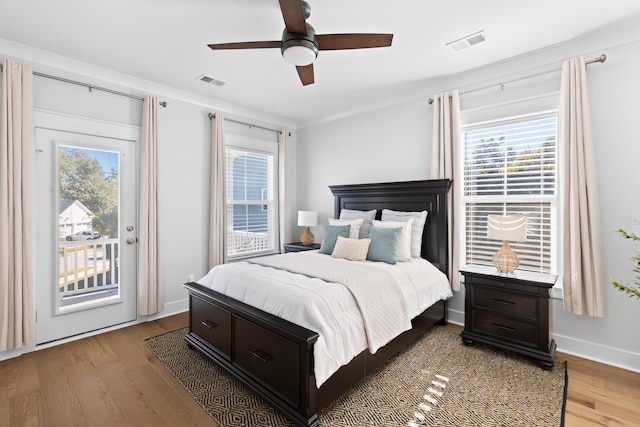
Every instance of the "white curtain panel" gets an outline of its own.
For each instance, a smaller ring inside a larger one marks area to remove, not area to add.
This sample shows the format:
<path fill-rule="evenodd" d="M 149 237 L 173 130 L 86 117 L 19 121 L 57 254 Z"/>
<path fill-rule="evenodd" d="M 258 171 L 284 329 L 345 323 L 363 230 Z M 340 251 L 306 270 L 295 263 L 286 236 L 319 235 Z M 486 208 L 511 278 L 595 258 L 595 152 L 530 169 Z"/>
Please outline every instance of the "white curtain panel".
<path fill-rule="evenodd" d="M 227 259 L 226 216 L 226 187 L 225 183 L 226 179 L 226 159 L 224 135 L 224 119 L 222 113 L 216 113 L 211 120 L 212 145 L 211 149 L 210 200 L 210 221 L 209 244 L 209 268 L 225 263 Z"/>
<path fill-rule="evenodd" d="M 291 238 L 291 195 L 289 167 L 289 152 L 290 150 L 289 131 L 285 130 L 279 133 L 278 139 L 279 161 L 279 216 L 280 220 L 279 227 L 280 251 L 284 254 L 284 245 L 292 241 Z"/>
<path fill-rule="evenodd" d="M 596 184 L 585 61 L 583 57 L 568 59 L 563 63 L 561 82 L 561 110 L 560 119 L 561 153 L 560 164 L 562 192 L 561 205 L 563 221 L 562 245 L 564 309 L 575 314 L 596 317 L 603 317 L 603 291 L 600 246 L 599 218 L 596 189 Z"/>
<path fill-rule="evenodd" d="M 138 245 L 138 310 L 140 315 L 149 315 L 162 311 L 164 305 L 162 275 L 160 270 L 162 265 L 159 241 L 159 229 L 158 146 L 158 101 L 156 97 L 145 96 L 143 100 L 142 128 L 140 150 L 140 195 Z"/>
<path fill-rule="evenodd" d="M 2 89 L 0 155 L 0 351 L 19 348 L 34 342 L 36 333 L 35 294 L 35 149 L 33 117 L 33 78 L 30 66 L 5 59 L 3 66 Z"/>
<path fill-rule="evenodd" d="M 460 267 L 461 237 L 464 226 L 464 218 L 461 209 L 462 179 L 455 179 L 463 175 L 455 169 L 461 166 L 460 117 L 459 95 L 457 89 L 450 92 L 446 91 L 433 97 L 433 129 L 431 163 L 431 179 L 449 179 L 453 180 L 451 189 L 448 194 L 448 234 L 449 238 L 448 253 L 448 269 L 450 282 L 453 290 L 460 291 L 460 276 L 458 272 Z"/>

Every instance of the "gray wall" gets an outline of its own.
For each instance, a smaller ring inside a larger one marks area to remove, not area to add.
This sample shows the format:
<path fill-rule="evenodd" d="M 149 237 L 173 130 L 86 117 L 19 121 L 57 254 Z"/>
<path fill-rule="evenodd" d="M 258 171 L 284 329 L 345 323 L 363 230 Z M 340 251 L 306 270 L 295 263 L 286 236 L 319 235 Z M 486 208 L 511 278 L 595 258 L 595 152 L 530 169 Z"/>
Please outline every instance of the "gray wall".
<path fill-rule="evenodd" d="M 581 55 L 588 59 L 607 53 L 607 63 L 589 65 L 588 72 L 599 197 L 605 303 L 605 318 L 593 319 L 564 312 L 561 299 L 553 298 L 553 331 L 559 350 L 635 370 L 640 372 L 640 334 L 637 329 L 640 310 L 640 301 L 629 298 L 611 287 L 610 276 L 632 283 L 632 264 L 629 259 L 637 248 L 617 235 L 615 230 L 622 228 L 640 231 L 632 222 L 634 218 L 640 219 L 640 198 L 636 187 L 640 179 L 640 145 L 637 132 L 640 64 L 639 21 L 637 17 L 613 29 L 606 29 L 558 47 L 438 81 L 425 81 L 423 95 L 414 100 L 351 117 L 298 130 L 297 164 L 298 174 L 298 209 L 318 210 L 320 223 L 333 216 L 333 200 L 327 185 L 429 179 L 432 111 L 426 101 L 431 94 L 457 87 L 463 92 L 538 73 L 544 75 L 515 84 L 461 95 L 461 108 L 471 114 L 480 106 L 492 105 L 509 111 L 511 104 L 503 104 L 506 97 L 528 97 L 533 87 L 538 94 L 559 91 L 560 73 L 562 59 Z M 456 323 L 464 323 L 464 291 L 455 294 L 450 304 L 450 320 Z M 315 229 L 316 239 L 321 239 L 321 227 Z M 513 106 L 513 113 L 517 113 L 517 106 Z"/>

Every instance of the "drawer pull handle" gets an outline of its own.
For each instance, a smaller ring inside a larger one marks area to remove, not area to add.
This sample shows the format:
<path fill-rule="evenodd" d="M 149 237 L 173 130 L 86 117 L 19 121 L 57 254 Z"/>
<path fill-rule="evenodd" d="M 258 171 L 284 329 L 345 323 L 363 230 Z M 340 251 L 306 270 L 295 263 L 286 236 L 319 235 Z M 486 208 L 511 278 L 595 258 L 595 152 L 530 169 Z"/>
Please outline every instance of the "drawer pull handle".
<path fill-rule="evenodd" d="M 504 300 L 502 299 L 492 298 L 492 301 L 502 304 L 507 305 L 514 305 L 517 303 L 510 301 Z"/>
<path fill-rule="evenodd" d="M 251 354 L 262 361 L 266 363 L 273 359 L 269 354 L 259 349 L 258 349 L 251 351 Z"/>
<path fill-rule="evenodd" d="M 516 330 L 516 329 L 503 325 L 495 323 L 492 323 L 492 326 L 505 330 L 512 332 L 515 332 Z"/>
<path fill-rule="evenodd" d="M 217 324 L 209 320 L 206 320 L 201 322 L 202 325 L 210 329 L 214 328 L 218 326 Z"/>

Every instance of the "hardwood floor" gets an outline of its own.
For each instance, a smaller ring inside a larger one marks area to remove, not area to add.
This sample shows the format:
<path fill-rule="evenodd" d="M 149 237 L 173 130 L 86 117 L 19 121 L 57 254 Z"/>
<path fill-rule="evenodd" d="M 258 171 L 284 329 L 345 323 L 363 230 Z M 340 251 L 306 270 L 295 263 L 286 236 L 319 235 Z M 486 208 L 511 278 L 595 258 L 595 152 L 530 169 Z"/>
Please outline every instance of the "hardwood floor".
<path fill-rule="evenodd" d="M 212 420 L 173 376 L 162 365 L 145 344 L 144 339 L 188 325 L 187 313 L 174 316 L 133 326 L 27 354 L 0 363 L 0 426 L 62 426 L 215 426 Z"/>
<path fill-rule="evenodd" d="M 38 351 L 0 362 L 0 426 L 101 426 L 215 426 L 214 422 L 154 356 L 143 341 L 147 338 L 188 325 L 188 316 L 184 313 L 162 319 L 137 325 Z M 568 360 L 569 382 L 565 423 L 567 427 L 582 426 L 638 426 L 640 418 L 640 374 L 627 371 L 564 354 L 557 354 L 558 360 Z M 449 324 L 450 329 L 460 332 L 461 327 Z"/>
<path fill-rule="evenodd" d="M 640 426 L 640 374 L 563 353 L 556 353 L 556 361 L 568 361 L 568 384 L 565 417 L 565 427 L 619 426 Z M 446 327 L 459 333 L 463 330 L 461 326 L 450 324 Z"/>

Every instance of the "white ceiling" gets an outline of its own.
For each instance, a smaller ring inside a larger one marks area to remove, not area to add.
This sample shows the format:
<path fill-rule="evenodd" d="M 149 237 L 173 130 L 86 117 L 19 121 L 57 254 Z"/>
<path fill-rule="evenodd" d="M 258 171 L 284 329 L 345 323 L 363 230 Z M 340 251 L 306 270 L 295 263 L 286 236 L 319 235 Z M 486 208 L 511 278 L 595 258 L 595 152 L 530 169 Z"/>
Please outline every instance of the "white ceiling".
<path fill-rule="evenodd" d="M 567 41 L 640 11 L 640 0 L 547 0 L 529 1 L 505 0 L 310 0 L 311 14 L 309 21 L 319 34 L 361 32 L 394 33 L 393 45 L 387 48 L 340 51 L 321 51 L 314 65 L 316 83 L 305 87 L 301 85 L 294 67 L 283 60 L 278 49 L 211 51 L 206 44 L 242 41 L 279 40 L 284 26 L 278 0 L 0 0 L 0 38 L 153 82 L 304 123 L 361 109 L 363 105 L 388 103 L 391 98 L 404 99 L 422 86 L 427 79 L 457 73 Z M 456 53 L 444 44 L 481 30 L 485 31 L 487 41 Z M 228 83 L 222 87 L 211 86 L 195 79 L 204 73 Z"/>

